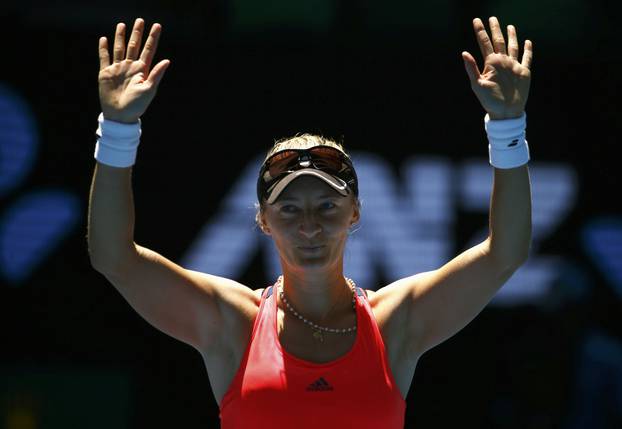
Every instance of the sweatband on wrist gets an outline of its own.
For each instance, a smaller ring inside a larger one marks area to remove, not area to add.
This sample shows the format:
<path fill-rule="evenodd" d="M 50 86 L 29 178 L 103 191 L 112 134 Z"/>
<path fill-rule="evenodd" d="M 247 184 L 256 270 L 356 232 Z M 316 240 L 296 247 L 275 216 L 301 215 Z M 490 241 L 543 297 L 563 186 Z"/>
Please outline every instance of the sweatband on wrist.
<path fill-rule="evenodd" d="M 116 167 L 129 167 L 134 165 L 141 134 L 141 121 L 131 124 L 127 124 L 104 119 L 103 113 L 100 113 L 98 120 L 99 125 L 96 131 L 98 139 L 95 147 L 94 158 L 101 163 Z"/>
<path fill-rule="evenodd" d="M 488 114 L 485 115 L 485 128 L 489 142 L 489 161 L 491 165 L 497 168 L 506 169 L 517 167 L 526 164 L 530 158 L 528 145 L 525 138 L 526 122 L 526 112 L 521 117 L 512 119 L 495 120 L 491 120 Z"/>

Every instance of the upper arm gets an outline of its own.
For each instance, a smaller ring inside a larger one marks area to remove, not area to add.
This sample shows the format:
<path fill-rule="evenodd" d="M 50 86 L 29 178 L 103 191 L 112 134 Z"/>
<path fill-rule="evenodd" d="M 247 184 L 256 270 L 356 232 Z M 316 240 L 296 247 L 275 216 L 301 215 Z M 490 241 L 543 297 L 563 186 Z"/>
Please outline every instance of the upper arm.
<path fill-rule="evenodd" d="M 492 299 L 496 293 L 519 266 L 504 266 L 490 253 L 489 242 L 486 240 L 462 253 L 438 269 L 402 279 L 396 282 L 400 288 L 406 291 L 403 295 L 407 303 L 406 325 L 410 334 L 408 338 L 410 354 L 419 355 L 454 335 L 474 319 Z"/>
<path fill-rule="evenodd" d="M 232 280 L 186 269 L 150 249 L 135 244 L 136 252 L 131 253 L 123 267 L 113 273 L 102 272 L 140 316 L 157 329 L 201 351 L 220 346 L 228 328 L 234 322 L 235 314 L 230 310 L 238 302 L 241 308 L 245 301 L 251 302 L 253 298 L 252 290 Z"/>

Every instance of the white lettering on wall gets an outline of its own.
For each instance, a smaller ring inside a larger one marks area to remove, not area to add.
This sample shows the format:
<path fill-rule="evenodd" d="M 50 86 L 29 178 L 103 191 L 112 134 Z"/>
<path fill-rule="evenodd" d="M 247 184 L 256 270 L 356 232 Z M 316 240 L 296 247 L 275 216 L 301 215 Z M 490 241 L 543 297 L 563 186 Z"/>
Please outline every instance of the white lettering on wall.
<path fill-rule="evenodd" d="M 419 156 L 404 161 L 398 175 L 389 164 L 378 155 L 353 151 L 352 156 L 359 176 L 360 198 L 363 205 L 361 223 L 355 233 L 350 236 L 344 257 L 344 273 L 355 280 L 360 287 L 377 290 L 381 276 L 388 282 L 420 272 L 438 268 L 461 250 L 456 248 L 455 226 L 457 210 L 482 214 L 482 229 L 468 242 L 469 246 L 483 240 L 487 231 L 487 214 L 491 188 L 492 170 L 486 159 L 468 160 L 456 166 L 448 158 Z M 255 226 L 256 177 L 263 155 L 250 162 L 221 204 L 217 213 L 202 229 L 179 263 L 189 269 L 231 278 L 241 277 L 258 250 L 262 250 L 270 283 L 281 273 L 277 252 L 270 238 L 266 236 Z M 533 201 L 533 245 L 529 261 L 514 274 L 493 299 L 492 304 L 509 305 L 535 301 L 544 294 L 557 274 L 560 256 L 538 254 L 539 243 L 556 230 L 576 203 L 577 183 L 575 171 L 570 166 L 562 164 L 545 164 L 532 162 L 530 166 Z M 249 285 L 256 289 L 266 285 Z"/>

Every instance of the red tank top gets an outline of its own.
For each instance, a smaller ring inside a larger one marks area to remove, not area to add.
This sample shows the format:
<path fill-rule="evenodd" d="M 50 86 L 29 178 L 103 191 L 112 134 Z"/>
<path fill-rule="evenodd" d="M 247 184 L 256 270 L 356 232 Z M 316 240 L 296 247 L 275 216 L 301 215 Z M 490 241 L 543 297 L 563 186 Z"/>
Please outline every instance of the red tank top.
<path fill-rule="evenodd" d="M 312 428 L 403 429 L 406 403 L 397 386 L 389 365 L 383 339 L 365 294 L 361 288 L 356 288 L 356 303 L 357 325 L 355 344 L 345 355 L 326 363 L 312 363 L 289 354 L 281 345 L 277 335 L 277 309 L 274 285 L 264 289 L 258 314 L 255 320 L 250 340 L 237 372 L 221 402 L 219 416 L 222 429 L 235 429 L 250 428 L 259 429 L 290 428 L 303 429 Z"/>

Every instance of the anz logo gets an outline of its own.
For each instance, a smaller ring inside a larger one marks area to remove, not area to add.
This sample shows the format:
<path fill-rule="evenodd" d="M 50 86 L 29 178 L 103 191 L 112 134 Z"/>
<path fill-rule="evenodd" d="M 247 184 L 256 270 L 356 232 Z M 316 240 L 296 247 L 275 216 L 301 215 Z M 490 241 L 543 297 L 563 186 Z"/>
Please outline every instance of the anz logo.
<path fill-rule="evenodd" d="M 469 159 L 456 163 L 446 157 L 420 156 L 404 160 L 398 179 L 391 165 L 375 154 L 353 151 L 352 156 L 357 167 L 363 211 L 359 228 L 349 238 L 344 261 L 346 275 L 355 279 L 359 287 L 376 290 L 381 280 L 390 281 L 423 271 L 436 269 L 461 251 L 484 239 L 488 225 L 487 215 L 492 183 L 492 170 L 486 159 Z M 23 187 L 36 165 L 39 144 L 37 122 L 25 99 L 14 90 L 0 83 L 0 285 L 23 286 L 32 275 L 77 227 L 84 216 L 80 200 L 73 192 L 57 187 Z M 240 277 L 257 254 L 261 252 L 268 281 L 273 281 L 280 273 L 278 256 L 269 237 L 264 236 L 255 225 L 255 184 L 257 169 L 263 159 L 263 153 L 250 161 L 220 205 L 218 212 L 204 225 L 179 262 L 187 268 L 232 278 Z M 576 204 L 578 190 L 577 173 L 570 164 L 531 161 L 530 165 L 533 209 L 533 242 L 530 259 L 507 282 L 492 300 L 493 305 L 533 304 L 546 294 L 564 266 L 563 256 L 542 252 L 539 246 L 559 228 Z M 616 215 L 585 220 L 579 231 L 582 246 L 590 259 L 616 293 L 622 298 L 622 216 Z M 481 227 L 465 242 L 458 242 L 458 216 L 465 216 L 472 222 L 481 222 Z"/>
<path fill-rule="evenodd" d="M 36 121 L 26 101 L 12 89 L 0 83 L 0 202 L 2 209 L 0 213 L 0 282 L 13 286 L 21 286 L 31 275 L 76 227 L 82 215 L 80 201 L 76 195 L 61 188 L 43 187 L 24 189 L 20 187 L 32 171 L 37 159 L 39 144 Z"/>
<path fill-rule="evenodd" d="M 487 233 L 487 220 L 493 172 L 486 159 L 465 160 L 457 164 L 447 158 L 418 156 L 404 161 L 398 178 L 389 164 L 379 156 L 365 152 L 351 152 L 359 179 L 362 215 L 359 227 L 349 238 L 344 257 L 344 274 L 355 279 L 360 287 L 377 290 L 381 272 L 384 280 L 391 281 L 423 271 L 436 269 L 461 251 L 484 239 Z M 232 278 L 241 277 L 258 251 L 264 256 L 265 270 L 271 282 L 280 274 L 278 255 L 270 238 L 263 235 L 254 223 L 255 188 L 257 169 L 264 157 L 259 156 L 248 164 L 221 204 L 216 215 L 206 223 L 179 263 L 189 269 Z M 512 305 L 534 302 L 547 293 L 562 266 L 562 256 L 540 252 L 539 245 L 556 230 L 576 205 L 578 184 L 576 172 L 569 164 L 530 162 L 533 210 L 533 242 L 530 258 L 501 289 L 492 301 L 492 305 Z M 458 215 L 481 220 L 481 226 L 464 245 L 459 246 L 456 239 L 457 219 Z"/>
<path fill-rule="evenodd" d="M 435 269 L 466 248 L 484 239 L 487 232 L 487 217 L 492 181 L 492 170 L 485 158 L 456 163 L 447 158 L 419 156 L 404 160 L 398 177 L 388 163 L 377 155 L 364 152 L 351 152 L 360 182 L 360 197 L 363 205 L 362 218 L 358 229 L 349 238 L 344 259 L 344 274 L 355 279 L 360 287 L 376 290 L 380 280 L 390 281 L 420 272 Z M 0 82 L 0 285 L 22 286 L 78 225 L 83 216 L 80 199 L 73 193 L 61 188 L 39 186 L 34 188 L 23 188 L 36 163 L 39 146 L 37 123 L 26 101 L 15 91 Z M 263 160 L 263 153 L 249 163 L 220 205 L 218 212 L 200 229 L 179 263 L 189 269 L 232 278 L 241 277 L 259 251 L 264 259 L 265 271 L 271 281 L 281 273 L 278 256 L 269 237 L 264 236 L 254 224 L 255 182 L 258 167 Z M 573 209 L 577 200 L 578 184 L 576 170 L 569 164 L 531 161 L 530 165 L 533 209 L 533 242 L 530 258 L 501 289 L 492 301 L 493 306 L 535 303 L 548 292 L 564 266 L 563 256 L 541 251 L 540 244 L 554 233 Z M 610 216 L 586 220 L 579 231 L 582 246 L 590 259 L 622 300 L 622 216 L 616 213 Z M 470 222 L 481 222 L 481 226 L 464 244 L 457 241 L 458 216 L 466 216 Z"/>

